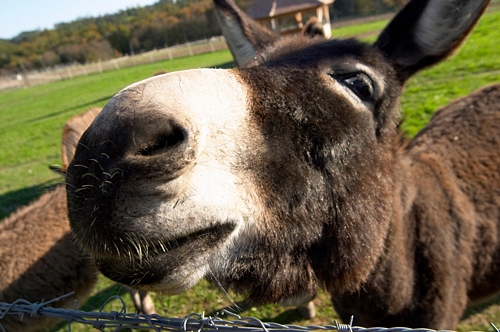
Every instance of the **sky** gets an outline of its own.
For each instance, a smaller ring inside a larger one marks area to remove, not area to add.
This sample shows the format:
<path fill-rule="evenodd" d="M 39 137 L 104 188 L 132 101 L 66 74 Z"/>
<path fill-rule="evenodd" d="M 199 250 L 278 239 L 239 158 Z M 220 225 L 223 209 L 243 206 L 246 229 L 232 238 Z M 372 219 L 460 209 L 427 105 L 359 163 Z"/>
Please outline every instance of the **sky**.
<path fill-rule="evenodd" d="M 112 14 L 124 9 L 133 7 L 150 5 L 159 1 L 157 0 L 0 0 L 0 39 L 10 39 L 16 36 L 23 31 L 30 31 L 38 29 L 52 29 L 56 23 L 70 22 L 78 18 L 100 16 L 106 14 Z"/>

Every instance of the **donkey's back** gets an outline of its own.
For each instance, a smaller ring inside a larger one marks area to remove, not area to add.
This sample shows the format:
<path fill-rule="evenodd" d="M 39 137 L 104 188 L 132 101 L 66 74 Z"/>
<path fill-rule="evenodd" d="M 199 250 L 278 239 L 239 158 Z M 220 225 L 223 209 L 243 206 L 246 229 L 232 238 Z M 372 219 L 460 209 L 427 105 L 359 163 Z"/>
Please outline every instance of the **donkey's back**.
<path fill-rule="evenodd" d="M 500 84 L 495 84 L 481 89 L 463 98 L 457 100 L 437 111 L 425 129 L 410 142 L 407 152 L 411 159 L 411 169 L 416 178 L 416 197 L 410 215 L 418 215 L 417 220 L 433 221 L 417 225 L 417 241 L 425 253 L 424 246 L 430 241 L 443 244 L 440 246 L 428 246 L 428 256 L 436 262 L 436 271 L 459 273 L 465 281 L 469 281 L 467 292 L 469 297 L 468 302 L 474 302 L 494 293 L 498 288 L 498 275 L 500 268 L 500 137 Z M 426 209 L 420 209 L 419 200 L 425 203 Z M 447 266 L 453 266 L 454 270 L 440 269 Z M 454 255 L 454 259 L 446 260 L 446 255 Z M 423 218 L 422 214 L 430 215 Z"/>

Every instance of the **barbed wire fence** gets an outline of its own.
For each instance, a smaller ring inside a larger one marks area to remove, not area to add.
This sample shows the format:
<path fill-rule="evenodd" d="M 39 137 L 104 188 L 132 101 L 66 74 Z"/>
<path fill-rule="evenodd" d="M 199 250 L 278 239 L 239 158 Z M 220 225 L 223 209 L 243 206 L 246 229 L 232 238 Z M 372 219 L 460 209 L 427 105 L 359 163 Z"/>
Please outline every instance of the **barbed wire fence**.
<path fill-rule="evenodd" d="M 72 324 L 82 324 L 91 326 L 99 331 L 116 331 L 133 329 L 139 330 L 187 332 L 200 332 L 204 331 L 231 332 L 295 332 L 318 331 L 359 332 L 433 332 L 437 330 L 425 329 L 413 329 L 402 327 L 387 328 L 377 327 L 368 328 L 353 326 L 353 316 L 349 324 L 341 324 L 336 321 L 333 325 L 317 326 L 311 325 L 307 326 L 289 325 L 265 322 L 253 317 L 243 317 L 226 310 L 221 310 L 212 317 L 196 313 L 190 314 L 182 318 L 169 318 L 154 314 L 147 315 L 145 314 L 127 313 L 125 301 L 117 295 L 108 298 L 98 311 L 89 312 L 76 309 L 78 304 L 75 299 L 74 309 L 56 308 L 49 306 L 53 303 L 73 295 L 73 292 L 51 300 L 34 303 L 21 299 L 11 303 L 0 302 L 0 332 L 6 332 L 2 325 L 2 319 L 9 315 L 16 315 L 21 322 L 25 317 L 37 318 L 46 317 L 57 318 L 68 322 L 67 331 L 71 332 Z M 115 300 L 121 302 L 122 307 L 120 311 L 105 312 L 104 309 L 108 303 Z M 491 324 L 496 332 L 500 331 L 492 322 Z"/>

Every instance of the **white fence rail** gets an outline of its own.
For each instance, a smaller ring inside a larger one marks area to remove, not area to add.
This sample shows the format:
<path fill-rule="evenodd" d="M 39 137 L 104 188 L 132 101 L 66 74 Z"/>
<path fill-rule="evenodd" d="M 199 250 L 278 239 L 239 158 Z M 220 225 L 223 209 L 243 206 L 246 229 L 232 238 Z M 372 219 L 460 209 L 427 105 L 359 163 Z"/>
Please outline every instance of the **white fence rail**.
<path fill-rule="evenodd" d="M 115 70 L 147 63 L 152 63 L 165 60 L 172 60 L 179 57 L 191 56 L 198 54 L 213 52 L 227 48 L 227 44 L 222 36 L 207 39 L 147 52 L 131 56 L 126 56 L 109 60 L 83 64 L 76 64 L 61 66 L 56 66 L 43 70 L 20 72 L 16 75 L 6 76 L 0 76 L 0 90 L 22 88 L 65 79 L 71 79 L 78 76 L 87 75 L 97 73 L 102 73 L 106 71 Z"/>

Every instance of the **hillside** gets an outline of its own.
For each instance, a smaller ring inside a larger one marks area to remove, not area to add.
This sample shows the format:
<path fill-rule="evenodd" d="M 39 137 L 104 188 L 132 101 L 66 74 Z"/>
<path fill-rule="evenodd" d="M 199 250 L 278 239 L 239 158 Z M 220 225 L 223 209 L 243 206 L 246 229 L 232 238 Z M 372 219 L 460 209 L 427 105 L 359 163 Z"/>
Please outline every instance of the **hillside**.
<path fill-rule="evenodd" d="M 117 13 L 103 16 L 81 18 L 74 21 L 56 24 L 54 29 L 27 31 L 10 40 L 0 40 L 0 74 L 15 74 L 22 70 L 42 69 L 61 64 L 94 62 L 107 60 L 121 56 L 140 53 L 197 40 L 209 38 L 221 34 L 215 16 L 212 0 L 159 0 L 155 5 L 124 9 Z M 336 20 L 354 15 L 366 15 L 391 10 L 406 0 L 337 0 L 330 8 L 332 18 Z M 242 10 L 248 9 L 254 0 L 235 0 Z"/>

